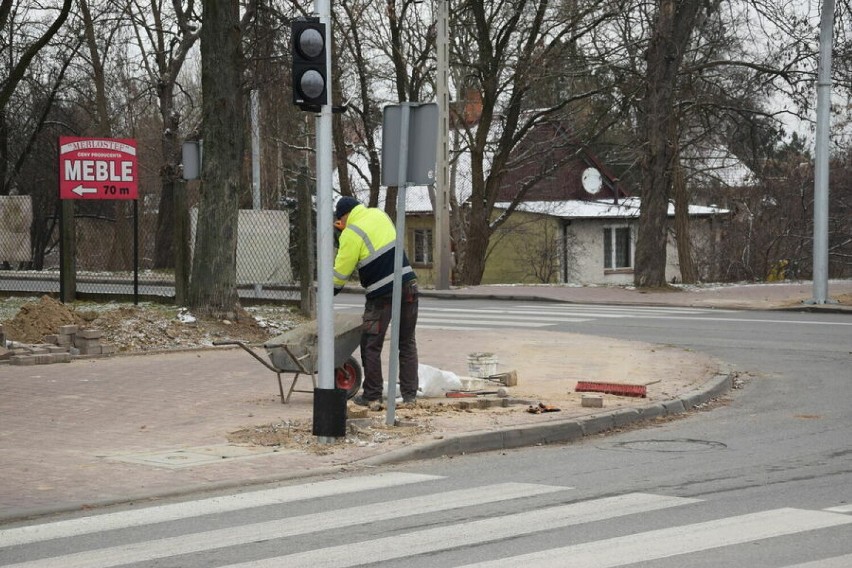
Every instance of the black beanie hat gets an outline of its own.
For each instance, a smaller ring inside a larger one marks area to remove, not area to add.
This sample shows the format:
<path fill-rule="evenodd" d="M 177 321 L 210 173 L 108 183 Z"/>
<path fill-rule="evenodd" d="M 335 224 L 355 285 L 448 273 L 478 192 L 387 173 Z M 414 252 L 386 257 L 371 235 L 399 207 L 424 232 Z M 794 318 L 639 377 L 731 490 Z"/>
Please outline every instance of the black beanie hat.
<path fill-rule="evenodd" d="M 353 197 L 347 196 L 343 196 L 337 201 L 335 209 L 335 219 L 339 219 L 343 216 L 350 212 L 353 208 L 360 204 L 358 200 Z"/>

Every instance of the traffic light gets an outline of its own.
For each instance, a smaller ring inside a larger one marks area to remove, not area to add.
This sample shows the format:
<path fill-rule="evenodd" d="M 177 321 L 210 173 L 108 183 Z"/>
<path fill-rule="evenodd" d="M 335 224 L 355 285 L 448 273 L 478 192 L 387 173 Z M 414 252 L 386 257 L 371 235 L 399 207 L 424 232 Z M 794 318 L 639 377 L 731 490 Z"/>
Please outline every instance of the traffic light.
<path fill-rule="evenodd" d="M 326 63 L 325 26 L 317 17 L 302 17 L 291 21 L 292 75 L 293 103 L 304 110 L 319 111 L 321 106 L 328 104 L 327 95 L 327 85 L 328 71 Z"/>

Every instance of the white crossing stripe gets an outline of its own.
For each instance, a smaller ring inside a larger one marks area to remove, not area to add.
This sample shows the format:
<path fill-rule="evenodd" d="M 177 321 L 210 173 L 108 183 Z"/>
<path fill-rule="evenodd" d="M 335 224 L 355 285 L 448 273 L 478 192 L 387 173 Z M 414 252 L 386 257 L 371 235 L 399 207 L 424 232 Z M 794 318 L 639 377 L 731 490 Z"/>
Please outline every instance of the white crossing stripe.
<path fill-rule="evenodd" d="M 472 320 L 443 318 L 433 318 L 418 316 L 418 328 L 420 323 L 433 324 L 473 324 L 482 326 L 499 327 L 527 327 L 531 328 L 552 325 L 552 323 L 542 322 L 536 322 L 512 320 L 497 320 L 493 321 L 487 320 Z"/>
<path fill-rule="evenodd" d="M 513 557 L 467 565 L 461 568 L 512 568 L 529 565 L 540 567 L 569 568 L 612 568 L 749 542 L 852 523 L 852 517 L 818 511 L 785 508 L 682 526 L 646 532 L 552 549 Z"/>
<path fill-rule="evenodd" d="M 439 321 L 443 321 L 449 317 L 467 320 L 497 320 L 514 322 L 521 320 L 530 320 L 538 322 L 558 322 L 585 321 L 589 319 L 590 314 L 584 314 L 584 320 L 577 320 L 573 318 L 568 318 L 550 313 L 544 316 L 539 314 L 534 317 L 512 317 L 518 314 L 486 311 L 478 311 L 471 313 L 461 313 L 454 311 L 443 314 L 436 314 L 429 312 L 424 312 L 421 310 L 418 315 L 418 322 L 424 318 L 430 318 Z"/>
<path fill-rule="evenodd" d="M 597 312 L 604 311 L 646 313 L 683 313 L 687 314 L 698 313 L 735 313 L 737 310 L 711 308 L 676 306 L 652 305 L 614 304 L 571 304 L 539 303 L 541 304 L 523 305 L 514 306 L 520 309 L 552 311 L 557 310 L 585 310 Z"/>
<path fill-rule="evenodd" d="M 367 551 L 367 556 L 353 553 L 353 545 L 349 544 L 232 565 L 224 568 L 317 568 L 322 567 L 339 568 L 360 565 L 367 561 L 373 563 L 457 547 L 510 538 L 542 531 L 683 505 L 700 501 L 695 499 L 633 493 L 619 496 L 581 502 L 453 525 L 444 526 L 357 543 L 357 550 Z M 521 565 L 513 563 L 513 567 Z"/>
<path fill-rule="evenodd" d="M 852 504 L 848 504 L 846 505 L 838 506 L 824 509 L 825 511 L 843 513 L 852 513 Z"/>
<path fill-rule="evenodd" d="M 239 510 L 262 506 L 305 500 L 361 491 L 366 491 L 434 480 L 444 479 L 440 476 L 391 472 L 382 474 L 324 481 L 193 501 L 104 514 L 43 524 L 0 530 L 0 547 L 5 547 L 110 530 L 178 520 L 198 516 Z"/>
<path fill-rule="evenodd" d="M 841 556 L 822 560 L 817 560 L 794 565 L 788 566 L 783 568 L 849 568 L 852 564 L 852 554 L 851 554 Z"/>
<path fill-rule="evenodd" d="M 442 313 L 455 316 L 463 317 L 467 315 L 470 317 L 493 317 L 522 316 L 537 320 L 568 321 L 565 316 L 569 316 L 603 318 L 629 318 L 635 316 L 628 314 L 617 314 L 599 313 L 592 311 L 577 312 L 573 311 L 569 312 L 550 310 L 545 311 L 539 310 L 534 311 L 505 309 L 466 309 L 444 308 L 433 308 L 425 310 L 419 309 L 419 318 L 425 314 L 430 315 Z M 542 314 L 554 317 L 542 318 Z"/>
<path fill-rule="evenodd" d="M 441 493 L 440 498 L 429 495 L 393 501 L 270 521 L 100 549 L 10 565 L 15 568 L 105 568 L 222 548 L 322 531 L 328 531 L 385 520 L 530 497 L 572 489 L 568 487 L 513 483 L 507 483 Z"/>

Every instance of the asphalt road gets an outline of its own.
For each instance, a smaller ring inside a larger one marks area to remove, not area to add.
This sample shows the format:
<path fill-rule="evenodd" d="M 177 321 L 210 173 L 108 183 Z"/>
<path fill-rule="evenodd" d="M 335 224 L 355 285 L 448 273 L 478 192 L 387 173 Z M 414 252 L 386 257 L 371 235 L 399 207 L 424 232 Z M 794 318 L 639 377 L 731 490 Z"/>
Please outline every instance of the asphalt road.
<path fill-rule="evenodd" d="M 668 344 L 710 353 L 731 364 L 740 377 L 740 388 L 711 406 L 649 427 L 585 439 L 581 443 L 457 457 L 376 469 L 376 475 L 342 476 L 135 510 L 114 509 L 100 515 L 43 525 L 34 529 L 0 531 L 0 566 L 154 566 L 209 567 L 322 566 L 496 566 L 655 567 L 847 568 L 852 565 L 852 340 L 852 320 L 843 315 L 600 306 L 552 305 L 543 309 L 524 302 L 448 301 L 425 299 L 420 306 L 426 325 L 468 327 L 485 325 L 528 326 Z"/>

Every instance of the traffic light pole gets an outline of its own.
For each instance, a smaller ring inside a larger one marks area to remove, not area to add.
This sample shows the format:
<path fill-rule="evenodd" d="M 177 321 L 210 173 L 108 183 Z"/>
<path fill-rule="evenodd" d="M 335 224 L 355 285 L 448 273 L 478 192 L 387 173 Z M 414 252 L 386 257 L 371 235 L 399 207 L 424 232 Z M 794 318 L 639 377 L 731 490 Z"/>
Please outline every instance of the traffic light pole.
<path fill-rule="evenodd" d="M 345 436 L 346 399 L 344 390 L 335 389 L 334 370 L 333 268 L 332 161 L 332 108 L 329 99 L 321 106 L 316 118 L 316 158 L 317 248 L 317 303 L 318 337 L 317 386 L 314 395 L 314 432 L 319 443 L 332 443 L 336 438 Z M 331 78 L 331 31 L 330 0 L 315 0 L 315 10 L 325 27 L 325 49 L 327 80 Z M 331 94 L 331 88 L 326 88 L 327 100 Z"/>

